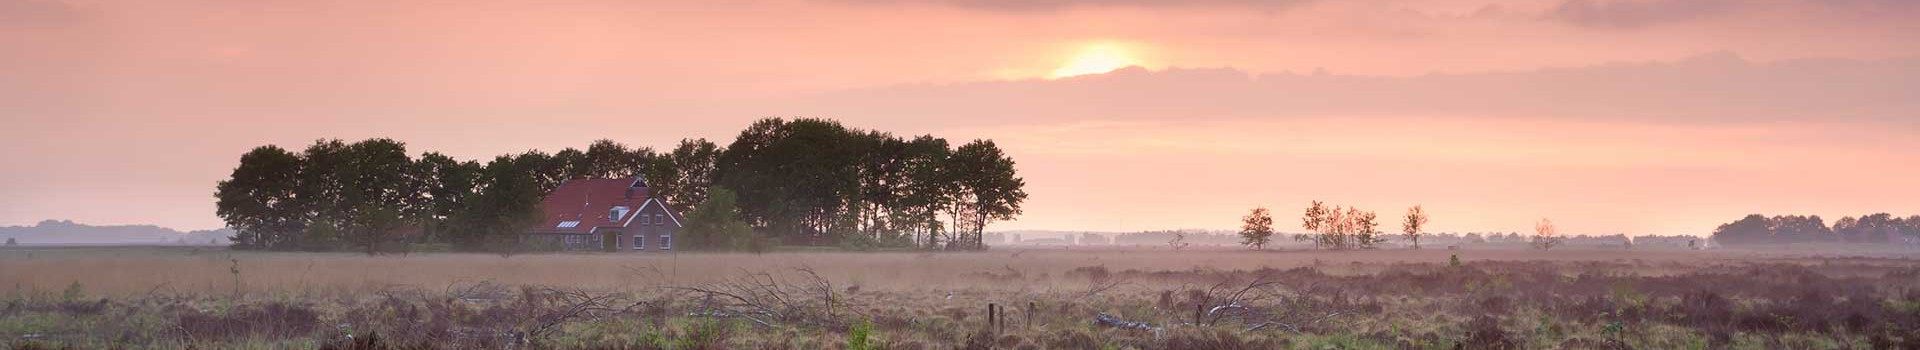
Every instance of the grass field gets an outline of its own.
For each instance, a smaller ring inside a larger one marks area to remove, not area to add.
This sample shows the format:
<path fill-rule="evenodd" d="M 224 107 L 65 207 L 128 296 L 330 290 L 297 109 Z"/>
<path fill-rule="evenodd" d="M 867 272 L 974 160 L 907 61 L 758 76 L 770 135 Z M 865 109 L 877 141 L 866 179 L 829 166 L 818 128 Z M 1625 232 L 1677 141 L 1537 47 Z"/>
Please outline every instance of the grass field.
<path fill-rule="evenodd" d="M 0 250 L 0 275 L 6 306 L 0 313 L 0 334 L 14 347 L 173 347 L 648 348 L 1070 348 L 1602 348 L 1917 348 L 1920 340 L 1920 250 L 1836 246 L 1713 250 L 1383 250 L 1354 252 L 1130 249 L 1010 250 L 967 253 L 841 252 L 495 255 L 441 253 L 370 257 L 356 254 L 232 252 L 218 249 L 109 247 Z"/>

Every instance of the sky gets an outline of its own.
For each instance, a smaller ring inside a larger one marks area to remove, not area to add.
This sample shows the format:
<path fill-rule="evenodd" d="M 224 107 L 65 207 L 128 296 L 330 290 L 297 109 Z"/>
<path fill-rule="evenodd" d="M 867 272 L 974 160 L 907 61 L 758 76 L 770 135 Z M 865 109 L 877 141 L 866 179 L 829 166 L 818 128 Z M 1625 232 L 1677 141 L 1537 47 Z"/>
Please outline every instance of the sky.
<path fill-rule="evenodd" d="M 1746 214 L 1920 214 L 1920 58 L 1920 2 L 1897 0 L 1189 0 L 724 0 L 702 1 L 592 0 L 346 1 L 251 0 L 0 0 L 0 225 L 28 225 L 46 219 L 198 229 L 219 227 L 211 193 L 247 149 L 268 143 L 296 149 L 321 138 L 395 137 L 415 152 L 438 151 L 469 160 L 534 149 L 550 151 L 603 139 L 665 149 L 684 137 L 728 141 L 752 120 L 768 117 L 829 117 L 857 127 L 959 139 L 994 139 L 1016 160 L 1031 196 L 1018 219 L 989 229 L 1095 230 L 1232 229 L 1251 207 L 1269 207 L 1287 224 L 1313 199 L 1374 210 L 1390 218 L 1417 204 L 1432 214 L 1431 232 L 1520 232 L 1546 217 L 1570 234 L 1702 234 Z"/>

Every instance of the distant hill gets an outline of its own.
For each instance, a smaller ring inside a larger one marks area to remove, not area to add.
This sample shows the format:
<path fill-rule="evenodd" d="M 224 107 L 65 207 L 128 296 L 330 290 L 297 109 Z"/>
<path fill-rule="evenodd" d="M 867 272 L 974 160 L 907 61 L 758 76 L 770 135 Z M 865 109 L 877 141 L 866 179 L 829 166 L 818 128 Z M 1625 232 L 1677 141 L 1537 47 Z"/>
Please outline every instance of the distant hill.
<path fill-rule="evenodd" d="M 228 245 L 228 239 L 233 233 L 231 229 L 201 230 L 187 232 L 151 225 L 121 225 L 99 226 L 82 224 L 67 220 L 45 220 L 33 226 L 0 226 L 0 243 L 10 238 L 25 246 L 72 245 Z"/>

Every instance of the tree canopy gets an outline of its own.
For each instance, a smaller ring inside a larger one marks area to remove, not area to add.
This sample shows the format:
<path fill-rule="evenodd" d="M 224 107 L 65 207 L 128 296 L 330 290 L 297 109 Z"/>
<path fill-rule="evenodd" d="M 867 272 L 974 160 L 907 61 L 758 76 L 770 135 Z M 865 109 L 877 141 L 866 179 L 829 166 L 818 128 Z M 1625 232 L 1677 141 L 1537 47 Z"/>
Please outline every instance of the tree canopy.
<path fill-rule="evenodd" d="M 1769 217 L 1758 214 L 1751 214 L 1735 221 L 1720 225 L 1712 235 L 1712 239 L 1721 244 L 1803 243 L 1816 242 L 1892 243 L 1908 241 L 1920 241 L 1920 214 L 1902 218 L 1886 213 L 1877 213 L 1855 217 L 1843 217 L 1829 227 L 1819 215 L 1784 215 Z"/>
<path fill-rule="evenodd" d="M 435 151 L 411 157 L 404 143 L 383 137 L 349 143 L 338 139 L 319 140 L 297 153 L 269 144 L 244 153 L 229 178 L 216 185 L 216 213 L 235 231 L 235 249 L 302 250 L 362 249 L 373 255 L 412 243 L 447 243 L 459 248 L 511 253 L 524 229 L 540 221 L 540 199 L 567 179 L 641 176 L 675 212 L 703 215 L 719 223 L 723 214 L 761 235 L 794 244 L 830 244 L 852 241 L 891 246 L 956 249 L 983 249 L 983 232 L 988 223 L 1015 219 L 1026 196 L 1012 159 L 990 140 L 976 140 L 952 149 L 944 139 L 926 135 L 906 139 L 883 132 L 850 128 L 829 119 L 766 119 L 753 122 L 727 148 L 703 139 L 684 139 L 666 153 L 604 139 L 591 142 L 584 151 L 570 147 L 551 154 L 535 151 L 497 157 L 486 163 L 457 160 Z M 702 203 L 722 203 L 738 209 L 707 211 Z M 730 197 L 716 202 L 713 191 L 722 187 Z"/>
<path fill-rule="evenodd" d="M 716 184 L 737 191 L 744 220 L 757 229 L 791 243 L 808 244 L 850 240 L 871 241 L 882 245 L 956 249 L 982 249 L 984 228 L 993 221 L 1013 220 L 1027 196 L 1011 159 L 991 141 L 977 140 L 951 150 L 946 140 L 927 135 L 906 139 L 882 132 L 850 128 L 831 120 L 770 118 L 755 122 L 719 155 L 714 171 Z"/>

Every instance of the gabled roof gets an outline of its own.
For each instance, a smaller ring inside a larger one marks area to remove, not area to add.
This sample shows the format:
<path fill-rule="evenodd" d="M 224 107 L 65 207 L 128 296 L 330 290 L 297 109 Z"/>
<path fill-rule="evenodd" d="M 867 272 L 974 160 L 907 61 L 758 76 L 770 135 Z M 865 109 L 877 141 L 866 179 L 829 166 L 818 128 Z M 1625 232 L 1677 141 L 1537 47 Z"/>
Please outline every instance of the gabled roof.
<path fill-rule="evenodd" d="M 664 209 L 668 208 L 659 199 L 650 197 L 650 190 L 643 181 L 635 177 L 615 179 L 576 179 L 567 181 L 556 188 L 542 200 L 543 222 L 529 231 L 533 233 L 585 234 L 601 228 L 621 228 L 634 224 L 633 217 L 648 205 L 659 205 Z M 619 206 L 628 207 L 627 214 L 617 219 L 612 217 L 612 209 Z M 678 215 L 666 210 L 677 227 L 679 220 Z"/>

